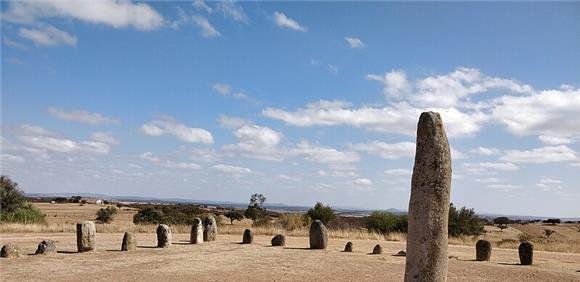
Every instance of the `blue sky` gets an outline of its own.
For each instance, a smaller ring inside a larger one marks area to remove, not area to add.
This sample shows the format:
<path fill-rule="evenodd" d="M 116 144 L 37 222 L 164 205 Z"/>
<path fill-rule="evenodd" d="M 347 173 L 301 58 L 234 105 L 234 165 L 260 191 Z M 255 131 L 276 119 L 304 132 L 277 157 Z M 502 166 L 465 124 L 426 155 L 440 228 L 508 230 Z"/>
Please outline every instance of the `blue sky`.
<path fill-rule="evenodd" d="M 338 207 L 407 208 L 417 119 L 421 111 L 432 110 L 441 112 L 453 150 L 453 203 L 475 208 L 477 212 L 571 217 L 580 215 L 580 146 L 580 29 L 580 3 L 353 3 L 201 2 L 137 2 L 108 0 L 97 2 L 84 1 L 2 2 L 2 172 L 21 184 L 27 192 L 83 192 L 246 202 L 252 192 L 264 193 L 268 201 L 311 206 L 318 200 Z"/>

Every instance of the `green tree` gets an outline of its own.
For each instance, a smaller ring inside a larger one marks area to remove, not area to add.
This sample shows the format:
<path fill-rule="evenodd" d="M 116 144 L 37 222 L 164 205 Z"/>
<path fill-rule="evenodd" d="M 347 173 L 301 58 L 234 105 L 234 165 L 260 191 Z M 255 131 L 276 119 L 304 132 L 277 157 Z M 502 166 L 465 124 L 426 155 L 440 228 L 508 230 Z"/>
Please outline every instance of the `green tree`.
<path fill-rule="evenodd" d="M 248 218 L 252 220 L 255 225 L 257 221 L 264 219 L 263 218 L 267 217 L 266 209 L 263 206 L 264 202 L 266 201 L 266 197 L 265 197 L 261 194 L 256 193 L 251 195 L 248 207 L 245 212 L 244 214 L 246 218 Z"/>
<path fill-rule="evenodd" d="M 143 209 L 142 209 L 134 215 L 133 220 L 134 223 L 137 224 L 150 223 L 154 224 L 165 223 L 165 218 L 163 213 L 159 210 L 152 207 L 147 207 Z"/>
<path fill-rule="evenodd" d="M 114 217 L 117 213 L 117 209 L 114 207 L 110 206 L 106 208 L 101 208 L 101 209 L 97 211 L 96 216 L 97 214 L 96 221 L 103 223 L 108 223 L 112 222 Z"/>
<path fill-rule="evenodd" d="M 493 223 L 497 225 L 501 232 L 503 232 L 503 229 L 506 229 L 511 221 L 509 218 L 505 217 L 496 217 L 495 219 L 494 217 Z"/>
<path fill-rule="evenodd" d="M 18 184 L 14 182 L 7 176 L 2 175 L 0 178 L 0 222 L 5 222 L 22 223 L 26 224 L 31 223 L 45 223 L 45 215 L 41 213 L 38 209 L 31 205 L 26 199 L 23 191 L 18 188 Z"/>
<path fill-rule="evenodd" d="M 239 211 L 232 209 L 225 213 L 225 218 L 226 216 L 229 220 L 230 219 L 232 225 L 234 224 L 234 220 L 240 221 L 244 219 L 244 214 L 243 214 Z"/>
<path fill-rule="evenodd" d="M 320 202 L 317 202 L 314 207 L 308 210 L 307 215 L 313 220 L 319 220 L 326 224 L 335 219 L 336 216 L 334 211 L 331 207 Z"/>
<path fill-rule="evenodd" d="M 458 209 L 451 203 L 450 205 L 449 214 L 448 229 L 449 235 L 455 237 L 463 235 L 476 236 L 482 234 L 484 230 L 483 220 L 478 217 L 473 209 L 469 209 L 465 207 Z"/>

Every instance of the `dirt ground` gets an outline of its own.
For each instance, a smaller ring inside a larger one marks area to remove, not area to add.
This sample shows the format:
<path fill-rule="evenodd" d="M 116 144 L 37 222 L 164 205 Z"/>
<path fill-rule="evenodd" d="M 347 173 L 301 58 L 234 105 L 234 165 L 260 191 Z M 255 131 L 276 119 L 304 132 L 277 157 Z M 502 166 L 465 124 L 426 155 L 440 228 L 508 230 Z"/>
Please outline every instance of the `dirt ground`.
<path fill-rule="evenodd" d="M 270 247 L 270 236 L 256 236 L 253 245 L 240 245 L 241 236 L 220 235 L 218 241 L 196 245 L 187 244 L 188 234 L 174 234 L 173 245 L 167 249 L 155 248 L 156 239 L 154 234 L 137 234 L 139 249 L 134 252 L 119 252 L 122 233 L 97 233 L 97 252 L 77 254 L 75 233 L 33 233 L 23 234 L 0 234 L 0 244 L 11 243 L 19 245 L 25 254 L 21 258 L 0 259 L 0 281 L 40 280 L 63 281 L 98 280 L 133 281 L 180 281 L 184 280 L 205 281 L 360 281 L 399 281 L 403 280 L 405 258 L 391 255 L 405 248 L 405 242 L 380 242 L 385 252 L 380 255 L 369 255 L 370 251 L 379 241 L 368 240 L 352 240 L 356 251 L 352 253 L 341 252 L 347 240 L 331 239 L 327 250 L 309 250 L 307 237 L 287 237 L 287 247 Z M 449 246 L 450 254 L 448 281 L 580 281 L 580 254 L 543 252 L 535 251 L 534 266 L 519 266 L 517 250 L 493 249 L 491 262 L 474 262 L 475 248 L 467 246 Z M 31 255 L 42 238 L 55 240 L 59 253 L 51 256 Z"/>

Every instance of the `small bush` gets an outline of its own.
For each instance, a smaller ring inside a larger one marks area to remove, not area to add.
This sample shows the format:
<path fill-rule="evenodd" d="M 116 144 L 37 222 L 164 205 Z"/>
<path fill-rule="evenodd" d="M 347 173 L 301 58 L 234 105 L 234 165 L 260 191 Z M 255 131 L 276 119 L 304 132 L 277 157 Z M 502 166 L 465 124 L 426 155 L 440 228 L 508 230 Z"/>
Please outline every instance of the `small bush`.
<path fill-rule="evenodd" d="M 117 213 L 117 208 L 110 206 L 106 208 L 101 208 L 101 209 L 97 211 L 97 214 L 96 221 L 103 223 L 108 223 L 112 222 L 114 217 Z"/>
<path fill-rule="evenodd" d="M 292 213 L 284 213 L 279 216 L 279 222 L 284 229 L 290 231 L 292 231 L 297 230 L 310 225 L 311 222 L 310 217 L 304 214 Z"/>
<path fill-rule="evenodd" d="M 478 217 L 473 209 L 469 209 L 465 207 L 458 209 L 451 203 L 450 205 L 449 214 L 448 229 L 449 235 L 455 237 L 463 235 L 472 236 L 477 236 L 483 234 L 484 228 L 483 221 Z"/>
<path fill-rule="evenodd" d="M 534 238 L 533 235 L 532 235 L 528 233 L 524 232 L 520 234 L 519 233 L 517 237 L 520 242 L 526 241 L 530 241 Z"/>
<path fill-rule="evenodd" d="M 334 211 L 331 207 L 320 202 L 317 202 L 314 207 L 308 210 L 307 215 L 313 220 L 318 220 L 322 221 L 325 225 L 329 223 L 330 221 L 334 220 L 336 216 Z"/>
<path fill-rule="evenodd" d="M 549 229 L 545 229 L 544 232 L 547 238 L 550 238 L 552 234 L 554 234 L 556 231 Z"/>
<path fill-rule="evenodd" d="M 404 233 L 407 232 L 407 217 L 404 215 L 397 215 L 389 212 L 381 211 L 373 211 L 370 216 L 366 218 L 365 222 L 365 226 L 369 229 L 382 234 L 388 234 L 392 232 L 400 232 Z"/>
<path fill-rule="evenodd" d="M 152 207 L 146 207 L 135 214 L 133 218 L 133 222 L 136 224 L 148 224 L 146 223 L 157 224 L 164 223 L 164 217 L 163 212 Z"/>
<path fill-rule="evenodd" d="M 557 225 L 555 224 L 560 224 L 561 222 L 561 220 L 557 218 L 551 218 L 544 220 L 541 222 L 548 224 Z"/>

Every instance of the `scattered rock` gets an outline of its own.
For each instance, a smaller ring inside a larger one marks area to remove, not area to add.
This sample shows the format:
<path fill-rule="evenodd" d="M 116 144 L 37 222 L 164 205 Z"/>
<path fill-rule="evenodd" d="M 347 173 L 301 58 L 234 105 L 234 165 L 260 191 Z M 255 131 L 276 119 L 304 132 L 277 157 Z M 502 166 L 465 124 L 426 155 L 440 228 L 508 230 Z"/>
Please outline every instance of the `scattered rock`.
<path fill-rule="evenodd" d="M 38 254 L 47 255 L 56 253 L 56 247 L 53 240 L 42 240 L 44 241 L 40 242 L 35 253 L 36 254 Z"/>
<path fill-rule="evenodd" d="M 393 255 L 393 256 L 397 256 L 404 257 L 406 256 L 406 251 L 404 250 L 400 250 L 400 251 Z"/>
<path fill-rule="evenodd" d="M 285 236 L 281 234 L 278 234 L 274 236 L 271 241 L 272 246 L 285 246 Z"/>
<path fill-rule="evenodd" d="M 20 257 L 21 253 L 21 252 L 20 248 L 15 245 L 11 244 L 5 244 L 0 251 L 0 257 L 5 258 L 7 258 Z"/>
<path fill-rule="evenodd" d="M 533 263 L 533 256 L 534 246 L 532 242 L 527 241 L 523 241 L 519 246 L 518 250 L 519 252 L 519 256 L 521 265 L 532 265 Z"/>
<path fill-rule="evenodd" d="M 172 242 L 172 235 L 170 227 L 164 224 L 159 224 L 156 231 L 157 235 L 157 240 L 158 242 L 157 247 L 162 248 L 166 248 L 171 246 Z"/>
<path fill-rule="evenodd" d="M 382 246 L 379 244 L 377 244 L 373 249 L 372 253 L 375 254 L 382 254 L 383 248 L 382 250 Z"/>
<path fill-rule="evenodd" d="M 492 249 L 492 245 L 491 244 L 488 240 L 481 239 L 476 242 L 476 261 L 489 261 L 491 256 Z"/>
<path fill-rule="evenodd" d="M 190 238 L 190 243 L 193 244 L 199 244 L 203 242 L 203 224 L 201 219 L 199 218 L 195 218 L 192 224 Z"/>
<path fill-rule="evenodd" d="M 253 242 L 253 234 L 251 230 L 249 229 L 245 229 L 244 234 L 243 232 L 243 237 L 242 244 L 252 244 Z"/>
<path fill-rule="evenodd" d="M 319 220 L 316 220 L 312 222 L 312 223 L 309 230 L 309 236 L 310 248 L 315 249 L 326 249 L 326 248 L 328 244 L 328 235 L 327 230 L 324 224 Z"/>
<path fill-rule="evenodd" d="M 137 240 L 135 234 L 130 232 L 125 232 L 123 237 L 121 249 L 123 251 L 135 251 L 137 248 Z"/>
<path fill-rule="evenodd" d="M 353 252 L 353 243 L 351 242 L 347 242 L 344 249 L 344 252 Z"/>
<path fill-rule="evenodd" d="M 405 281 L 445 281 L 447 277 L 448 263 L 447 249 L 448 245 L 448 220 L 452 170 L 450 149 L 441 117 L 437 112 L 425 112 L 420 115 L 417 130 L 415 160 L 411 184 L 411 193 L 408 212 L 408 226 L 405 274 Z"/>
<path fill-rule="evenodd" d="M 95 223 L 91 221 L 83 221 L 76 224 L 77 246 L 78 252 L 82 253 L 83 252 L 94 251 L 95 249 L 96 239 L 95 241 L 96 228 Z"/>
<path fill-rule="evenodd" d="M 217 225 L 215 217 L 213 215 L 209 215 L 205 220 L 205 223 L 203 237 L 203 241 L 215 241 L 217 237 Z"/>

